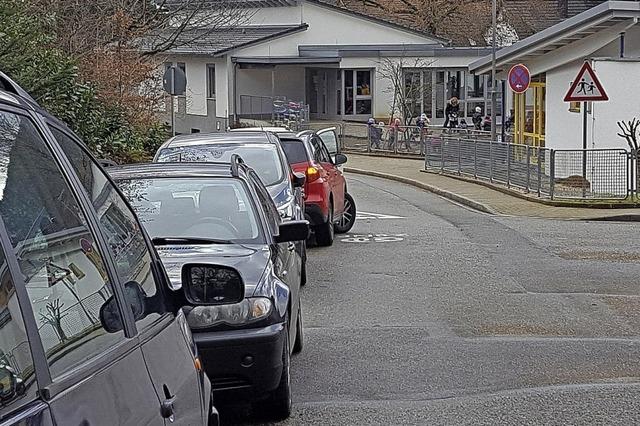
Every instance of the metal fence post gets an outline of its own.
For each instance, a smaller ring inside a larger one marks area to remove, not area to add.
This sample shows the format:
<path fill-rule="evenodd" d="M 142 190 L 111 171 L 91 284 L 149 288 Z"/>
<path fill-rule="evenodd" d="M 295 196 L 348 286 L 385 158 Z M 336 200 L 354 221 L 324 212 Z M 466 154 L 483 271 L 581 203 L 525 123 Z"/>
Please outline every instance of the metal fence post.
<path fill-rule="evenodd" d="M 425 167 L 424 165 L 425 170 L 428 170 L 428 162 L 429 152 L 428 145 L 427 147 L 425 142 L 424 149 L 424 157 Z M 426 140 L 425 141 L 426 143 Z"/>
<path fill-rule="evenodd" d="M 425 132 L 424 128 L 420 128 L 420 155 L 425 155 L 425 149 L 426 151 L 425 142 Z"/>
<path fill-rule="evenodd" d="M 550 197 L 552 201 L 554 197 L 555 165 L 555 152 L 554 150 L 550 150 Z"/>
<path fill-rule="evenodd" d="M 394 127 L 393 131 L 394 139 L 394 154 L 397 154 L 398 152 L 399 137 L 399 133 L 398 128 Z"/>
<path fill-rule="evenodd" d="M 371 125 L 367 125 L 367 152 L 370 153 L 371 153 L 372 146 L 371 133 Z"/>
<path fill-rule="evenodd" d="M 474 179 L 477 179 L 477 138 L 476 138 L 472 141 L 474 141 Z"/>
<path fill-rule="evenodd" d="M 461 175 L 461 139 L 462 138 L 458 137 L 458 175 Z"/>
<path fill-rule="evenodd" d="M 445 143 L 445 139 L 443 138 L 441 138 L 440 148 L 441 150 L 441 173 L 444 173 L 444 157 Z"/>
<path fill-rule="evenodd" d="M 539 145 L 537 148 L 537 156 L 538 160 L 537 165 L 537 194 L 539 198 L 541 195 L 541 186 L 542 172 L 541 153 L 541 149 Z"/>
<path fill-rule="evenodd" d="M 526 185 L 526 192 L 529 193 L 530 191 L 530 146 L 526 144 L 526 168 L 527 172 Z"/>
<path fill-rule="evenodd" d="M 511 167 L 511 146 L 512 145 L 508 144 L 506 145 L 507 151 L 507 188 L 510 188 Z"/>
<path fill-rule="evenodd" d="M 490 138 L 489 143 L 489 179 L 492 184 L 493 182 L 493 142 Z"/>

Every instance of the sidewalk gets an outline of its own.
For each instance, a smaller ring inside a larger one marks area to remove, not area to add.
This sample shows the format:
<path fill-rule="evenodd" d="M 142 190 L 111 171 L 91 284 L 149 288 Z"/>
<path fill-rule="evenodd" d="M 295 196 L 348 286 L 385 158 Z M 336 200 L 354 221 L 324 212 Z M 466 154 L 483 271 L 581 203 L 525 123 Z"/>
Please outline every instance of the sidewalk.
<path fill-rule="evenodd" d="M 457 179 L 443 175 L 422 172 L 423 160 L 377 157 L 353 154 L 348 154 L 348 161 L 344 171 L 387 178 L 410 184 L 451 199 L 465 205 L 487 213 L 504 215 L 564 219 L 577 219 L 581 220 L 615 218 L 640 221 L 640 208 L 622 208 L 612 209 L 565 207 L 550 206 L 519 198 L 482 185 Z"/>

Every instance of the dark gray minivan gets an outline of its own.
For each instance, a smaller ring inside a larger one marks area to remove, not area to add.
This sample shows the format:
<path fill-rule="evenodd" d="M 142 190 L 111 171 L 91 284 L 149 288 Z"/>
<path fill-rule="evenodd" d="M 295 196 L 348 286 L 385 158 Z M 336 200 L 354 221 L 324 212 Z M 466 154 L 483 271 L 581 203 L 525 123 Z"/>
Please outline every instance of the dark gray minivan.
<path fill-rule="evenodd" d="M 211 400 L 211 385 L 204 372 L 184 316 L 173 304 L 166 274 L 154 249 L 128 204 L 92 156 L 66 127 L 38 107 L 33 100 L 4 74 L 0 73 L 0 425 L 198 425 L 217 424 L 217 414 Z"/>

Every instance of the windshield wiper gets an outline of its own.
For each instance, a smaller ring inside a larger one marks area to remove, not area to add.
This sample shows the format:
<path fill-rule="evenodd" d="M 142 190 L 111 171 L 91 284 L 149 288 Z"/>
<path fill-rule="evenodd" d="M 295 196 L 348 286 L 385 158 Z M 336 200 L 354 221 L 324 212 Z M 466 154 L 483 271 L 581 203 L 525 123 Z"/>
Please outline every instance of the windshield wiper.
<path fill-rule="evenodd" d="M 152 238 L 152 242 L 156 245 L 167 245 L 184 243 L 191 244 L 233 244 L 233 241 L 229 240 L 208 238 L 200 237 L 176 237 L 169 236 L 165 237 L 156 237 Z"/>

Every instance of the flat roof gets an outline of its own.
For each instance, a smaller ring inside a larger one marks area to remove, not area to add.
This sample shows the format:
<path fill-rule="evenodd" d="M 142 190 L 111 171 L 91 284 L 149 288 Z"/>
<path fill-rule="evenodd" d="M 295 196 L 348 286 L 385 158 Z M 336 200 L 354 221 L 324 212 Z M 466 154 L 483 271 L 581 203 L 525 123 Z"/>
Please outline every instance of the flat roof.
<path fill-rule="evenodd" d="M 559 23 L 511 45 L 496 51 L 496 64 L 499 69 L 506 69 L 517 63 L 538 57 L 615 25 L 626 20 L 640 17 L 640 1 L 608 1 Z M 491 71 L 491 56 L 487 56 L 472 63 L 469 67 L 470 71 L 476 74 L 483 74 Z"/>

